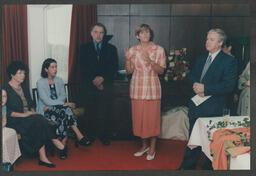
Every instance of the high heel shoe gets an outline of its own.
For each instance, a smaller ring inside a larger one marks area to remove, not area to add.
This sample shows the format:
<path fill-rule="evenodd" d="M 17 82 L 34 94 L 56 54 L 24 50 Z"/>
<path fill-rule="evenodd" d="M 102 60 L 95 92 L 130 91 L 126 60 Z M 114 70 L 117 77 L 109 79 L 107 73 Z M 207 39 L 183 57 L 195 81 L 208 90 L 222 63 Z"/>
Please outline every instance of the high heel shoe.
<path fill-rule="evenodd" d="M 60 159 L 64 160 L 65 159 L 67 158 L 67 146 L 65 146 L 64 149 L 60 150 L 59 151 L 59 155 Z"/>
<path fill-rule="evenodd" d="M 47 163 L 43 161 L 42 162 L 39 158 L 38 165 L 45 166 L 51 168 L 55 168 L 56 165 L 51 163 Z"/>
<path fill-rule="evenodd" d="M 78 141 L 79 140 L 76 140 L 75 145 L 77 147 L 80 145 L 87 146 L 91 145 L 91 141 L 85 136 L 83 138 Z"/>
<path fill-rule="evenodd" d="M 146 160 L 153 160 L 155 157 L 156 152 L 154 152 L 153 155 L 148 155 L 150 154 L 147 155 Z"/>
<path fill-rule="evenodd" d="M 144 151 L 140 152 L 138 152 L 134 153 L 134 156 L 137 157 L 141 156 L 145 153 L 149 151 L 149 147 L 147 147 Z"/>

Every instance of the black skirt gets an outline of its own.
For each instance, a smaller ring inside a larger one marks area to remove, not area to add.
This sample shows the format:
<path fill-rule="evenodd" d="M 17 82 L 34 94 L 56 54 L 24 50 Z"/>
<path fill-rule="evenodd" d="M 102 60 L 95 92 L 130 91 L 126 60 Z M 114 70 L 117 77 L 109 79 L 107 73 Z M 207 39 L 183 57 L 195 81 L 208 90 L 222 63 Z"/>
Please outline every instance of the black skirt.
<path fill-rule="evenodd" d="M 57 137 L 55 131 L 55 127 L 48 124 L 48 122 L 43 116 L 38 114 L 34 114 L 27 117 L 8 117 L 6 126 L 15 129 L 17 133 L 21 135 L 21 140 L 19 141 L 21 152 L 26 154 L 33 155 L 37 154 L 37 153 L 42 146 L 46 144 L 52 139 L 56 139 Z"/>

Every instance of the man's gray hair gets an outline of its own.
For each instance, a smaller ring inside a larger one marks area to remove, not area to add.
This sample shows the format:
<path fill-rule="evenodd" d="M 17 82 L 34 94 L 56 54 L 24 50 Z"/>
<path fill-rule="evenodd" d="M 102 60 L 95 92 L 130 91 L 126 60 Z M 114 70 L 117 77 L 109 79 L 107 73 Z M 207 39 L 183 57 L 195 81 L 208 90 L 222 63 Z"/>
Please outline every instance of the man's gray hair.
<path fill-rule="evenodd" d="M 219 42 L 223 42 L 223 45 L 226 41 L 227 37 L 225 33 L 222 29 L 218 28 L 214 28 L 216 29 L 212 29 L 207 32 L 207 34 L 212 33 L 210 32 L 215 32 L 219 34 L 218 42 L 219 40 Z"/>

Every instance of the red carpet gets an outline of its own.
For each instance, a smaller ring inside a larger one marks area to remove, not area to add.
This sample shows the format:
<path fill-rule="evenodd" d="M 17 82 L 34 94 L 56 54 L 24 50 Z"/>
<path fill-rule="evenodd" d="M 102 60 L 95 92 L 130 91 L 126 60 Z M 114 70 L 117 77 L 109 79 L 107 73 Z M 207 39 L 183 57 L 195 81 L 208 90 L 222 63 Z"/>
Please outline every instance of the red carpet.
<path fill-rule="evenodd" d="M 112 141 L 110 146 L 103 146 L 97 139 L 90 147 L 83 146 L 79 146 L 79 148 L 75 148 L 73 140 L 69 140 L 69 147 L 68 158 L 65 160 L 59 160 L 57 151 L 54 157 L 49 156 L 49 160 L 56 164 L 56 168 L 50 168 L 39 166 L 37 158 L 32 158 L 24 157 L 18 160 L 15 165 L 15 171 L 69 171 L 74 170 L 78 171 L 95 170 L 174 170 L 178 168 L 183 158 L 184 153 L 186 145 L 186 141 L 162 140 L 158 140 L 156 156 L 154 160 L 150 161 L 146 161 L 146 154 L 141 157 L 134 157 L 133 154 L 135 152 L 139 149 L 139 141 Z"/>

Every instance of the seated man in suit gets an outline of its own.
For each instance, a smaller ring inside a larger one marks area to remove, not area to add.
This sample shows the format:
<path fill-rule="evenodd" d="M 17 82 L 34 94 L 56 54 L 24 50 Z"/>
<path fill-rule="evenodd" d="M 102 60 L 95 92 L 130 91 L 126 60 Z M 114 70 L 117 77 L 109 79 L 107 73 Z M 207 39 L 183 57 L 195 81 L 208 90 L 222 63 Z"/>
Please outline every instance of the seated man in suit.
<path fill-rule="evenodd" d="M 224 53 L 221 49 L 226 39 L 226 35 L 224 31 L 220 29 L 211 29 L 207 34 L 207 38 L 205 46 L 208 52 L 203 55 L 198 57 L 196 61 L 194 66 L 190 72 L 187 78 L 189 83 L 193 89 L 193 96 L 197 95 L 200 97 L 202 97 L 210 95 L 211 97 L 198 106 L 196 106 L 192 100 L 189 103 L 189 111 L 188 113 L 190 125 L 189 130 L 189 134 L 190 136 L 194 125 L 196 121 L 199 117 L 213 117 L 222 116 L 223 110 L 226 107 L 228 95 L 232 92 L 236 83 L 237 75 L 237 59 L 234 58 Z M 195 169 L 197 161 L 200 155 L 201 151 L 200 146 L 192 150 L 187 147 L 185 154 L 184 159 L 179 169 L 182 170 L 191 170 Z M 203 167 L 205 169 L 211 169 L 211 162 L 207 157 L 207 160 Z"/>
<path fill-rule="evenodd" d="M 118 58 L 117 51 L 116 47 L 111 44 L 109 44 L 107 39 L 105 36 L 107 32 L 105 26 L 100 23 L 95 23 L 91 28 L 91 34 L 92 40 L 88 43 L 81 45 L 80 50 L 79 57 L 80 61 L 81 83 L 81 89 L 84 95 L 83 96 L 84 104 L 87 114 L 88 119 L 87 124 L 88 134 L 92 141 L 94 140 L 94 136 L 98 136 L 103 145 L 110 145 L 109 135 L 110 132 L 108 128 L 111 123 L 111 120 L 108 116 L 108 112 L 110 103 L 111 95 L 110 95 L 114 78 L 115 75 L 118 69 Z"/>

